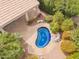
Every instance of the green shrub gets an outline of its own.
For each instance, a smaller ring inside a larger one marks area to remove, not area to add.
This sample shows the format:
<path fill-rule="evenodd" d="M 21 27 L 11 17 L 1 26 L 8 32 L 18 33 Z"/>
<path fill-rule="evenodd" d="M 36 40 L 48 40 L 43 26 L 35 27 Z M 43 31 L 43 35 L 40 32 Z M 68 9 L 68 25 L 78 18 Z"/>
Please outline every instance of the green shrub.
<path fill-rule="evenodd" d="M 61 48 L 63 52 L 64 51 L 66 53 L 71 53 L 75 51 L 76 51 L 76 47 L 74 42 L 69 40 L 63 40 L 61 44 Z"/>
<path fill-rule="evenodd" d="M 76 28 L 73 32 L 72 30 L 72 35 L 71 36 L 73 40 L 79 48 L 79 28 Z"/>
<path fill-rule="evenodd" d="M 66 0 L 65 3 L 65 15 L 68 16 L 75 16 L 79 14 L 79 0 Z"/>
<path fill-rule="evenodd" d="M 74 21 L 73 23 L 72 19 L 67 19 L 65 20 L 64 20 L 61 26 L 61 30 L 64 31 L 68 31 L 73 29 L 74 27 Z"/>
<path fill-rule="evenodd" d="M 54 5 L 55 7 L 54 6 L 55 11 L 63 11 L 65 7 L 64 2 L 64 0 L 54 0 L 53 3 L 54 1 Z"/>
<path fill-rule="evenodd" d="M 62 11 L 62 12 L 64 15 L 69 17 L 78 15 L 79 13 L 79 0 L 39 0 L 40 4 L 40 8 L 49 14 L 53 14 L 58 11 Z"/>
<path fill-rule="evenodd" d="M 66 59 L 79 59 L 79 52 L 76 52 L 66 57 Z"/>
<path fill-rule="evenodd" d="M 16 35 L 18 34 L 5 33 L 0 33 L 0 59 L 19 59 L 20 57 L 23 53 L 23 49 L 21 45 L 20 38 Z"/>
<path fill-rule="evenodd" d="M 26 59 L 39 59 L 37 55 L 33 55 L 29 54 L 30 55 L 27 55 Z"/>
<path fill-rule="evenodd" d="M 56 22 L 52 22 L 50 25 L 50 29 L 52 33 L 57 33 L 59 30 L 59 24 Z"/>
<path fill-rule="evenodd" d="M 64 20 L 64 15 L 59 11 L 57 11 L 53 17 L 53 22 L 57 22 L 60 26 Z"/>
<path fill-rule="evenodd" d="M 45 21 L 49 23 L 49 22 L 53 21 L 53 16 L 51 15 L 49 15 L 45 17 Z"/>
<path fill-rule="evenodd" d="M 71 31 L 64 31 L 62 35 L 62 40 L 71 40 Z"/>
<path fill-rule="evenodd" d="M 40 8 L 49 14 L 53 14 L 53 13 L 54 9 L 53 11 L 54 5 L 54 0 L 38 0 L 40 3 Z"/>

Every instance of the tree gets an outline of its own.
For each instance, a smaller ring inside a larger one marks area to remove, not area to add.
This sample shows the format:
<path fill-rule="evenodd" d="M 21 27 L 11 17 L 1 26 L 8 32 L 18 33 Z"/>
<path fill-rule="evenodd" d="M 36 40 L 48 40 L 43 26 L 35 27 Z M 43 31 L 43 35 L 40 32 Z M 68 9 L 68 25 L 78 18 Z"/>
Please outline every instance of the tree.
<path fill-rule="evenodd" d="M 52 33 L 57 33 L 59 30 L 59 24 L 56 22 L 52 22 L 50 25 L 50 29 Z"/>
<path fill-rule="evenodd" d="M 76 47 L 74 42 L 69 40 L 63 40 L 61 44 L 61 48 L 63 52 L 64 51 L 66 53 L 71 53 L 75 51 L 76 51 Z"/>
<path fill-rule="evenodd" d="M 21 44 L 20 39 L 16 34 L 10 33 L 4 32 L 6 33 L 0 33 L 0 59 L 19 59 L 20 57 L 23 53 L 24 52 Z"/>
<path fill-rule="evenodd" d="M 68 31 L 73 29 L 74 27 L 74 21 L 73 23 L 72 19 L 67 19 L 65 20 L 64 20 L 61 26 L 61 30 L 64 31 Z"/>

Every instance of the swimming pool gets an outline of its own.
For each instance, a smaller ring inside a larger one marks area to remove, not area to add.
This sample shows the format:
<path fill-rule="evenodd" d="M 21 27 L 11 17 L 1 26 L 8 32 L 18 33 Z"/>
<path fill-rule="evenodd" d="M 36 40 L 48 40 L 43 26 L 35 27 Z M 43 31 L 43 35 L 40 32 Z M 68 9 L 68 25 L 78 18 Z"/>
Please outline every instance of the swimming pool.
<path fill-rule="evenodd" d="M 49 29 L 45 27 L 41 27 L 37 29 L 37 38 L 35 42 L 35 43 L 38 48 L 42 48 L 46 47 L 49 43 L 51 39 L 51 35 Z"/>

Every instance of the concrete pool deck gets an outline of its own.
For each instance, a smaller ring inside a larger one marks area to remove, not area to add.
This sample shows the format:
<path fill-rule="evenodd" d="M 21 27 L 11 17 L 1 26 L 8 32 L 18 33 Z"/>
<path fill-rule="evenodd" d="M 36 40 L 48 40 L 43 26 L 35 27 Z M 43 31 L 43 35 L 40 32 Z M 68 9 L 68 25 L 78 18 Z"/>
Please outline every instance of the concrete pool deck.
<path fill-rule="evenodd" d="M 22 34 L 20 35 L 22 35 L 24 40 L 28 40 L 29 36 L 30 37 L 35 33 L 37 28 L 41 26 L 48 26 L 46 27 L 50 26 L 46 23 L 40 23 L 36 25 L 27 25 L 25 22 L 24 17 L 21 17 L 20 19 L 16 21 L 5 27 L 5 30 L 9 32 L 18 32 Z M 66 56 L 64 54 L 61 50 L 61 47 L 60 49 L 61 42 L 56 43 L 57 42 L 53 42 L 56 44 L 54 44 L 52 48 L 53 48 L 48 54 L 44 55 L 45 59 L 65 59 Z"/>

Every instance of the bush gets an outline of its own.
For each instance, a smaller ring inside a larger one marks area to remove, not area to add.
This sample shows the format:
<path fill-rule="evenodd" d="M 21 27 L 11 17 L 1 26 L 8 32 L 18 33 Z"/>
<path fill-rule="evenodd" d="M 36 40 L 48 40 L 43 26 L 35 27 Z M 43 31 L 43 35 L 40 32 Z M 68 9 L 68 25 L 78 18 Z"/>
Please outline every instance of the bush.
<path fill-rule="evenodd" d="M 63 40 L 61 44 L 61 48 L 63 52 L 64 51 L 66 53 L 71 53 L 75 51 L 76 49 L 76 47 L 73 41 L 67 40 Z"/>
<path fill-rule="evenodd" d="M 76 28 L 73 32 L 72 30 L 72 35 L 71 36 L 73 40 L 79 48 L 79 28 Z"/>
<path fill-rule="evenodd" d="M 26 59 L 39 59 L 37 55 L 27 55 Z"/>
<path fill-rule="evenodd" d="M 53 14 L 52 15 L 57 11 L 63 11 L 64 7 L 64 0 L 38 0 L 40 3 L 40 8 L 49 14 Z"/>
<path fill-rule="evenodd" d="M 52 22 L 50 25 L 50 29 L 52 33 L 57 33 L 59 30 L 59 24 L 56 22 Z"/>
<path fill-rule="evenodd" d="M 51 15 L 49 15 L 45 17 L 45 21 L 48 22 L 54 21 L 53 20 L 53 16 Z"/>
<path fill-rule="evenodd" d="M 18 36 L 16 35 L 18 34 L 5 33 L 0 33 L 0 59 L 19 59 L 20 57 L 23 53 L 23 48 L 22 48 L 20 40 Z"/>
<path fill-rule="evenodd" d="M 58 22 L 59 25 L 61 25 L 64 20 L 64 15 L 59 11 L 57 11 L 53 17 L 53 22 Z"/>
<path fill-rule="evenodd" d="M 53 14 L 58 11 L 62 11 L 64 15 L 69 17 L 78 15 L 79 13 L 79 0 L 39 0 L 40 4 L 40 8 L 49 14 Z"/>
<path fill-rule="evenodd" d="M 79 0 L 66 0 L 65 3 L 65 10 L 64 8 L 65 11 L 65 15 L 71 17 L 71 16 L 75 16 L 79 14 Z"/>
<path fill-rule="evenodd" d="M 62 38 L 64 40 L 71 40 L 71 31 L 65 31 L 64 33 L 63 31 Z"/>
<path fill-rule="evenodd" d="M 54 14 L 52 12 L 54 11 L 53 7 L 54 9 L 54 0 L 38 0 L 40 3 L 40 8 L 49 14 Z"/>
<path fill-rule="evenodd" d="M 79 52 L 75 52 L 75 53 L 70 55 L 65 58 L 67 59 L 79 59 Z"/>
<path fill-rule="evenodd" d="M 63 11 L 65 7 L 64 2 L 64 0 L 54 0 L 53 3 L 54 1 L 54 5 L 55 7 L 54 6 L 55 11 Z"/>
<path fill-rule="evenodd" d="M 64 20 L 61 26 L 61 30 L 64 31 L 68 31 L 73 29 L 74 27 L 74 21 L 73 23 L 72 19 L 67 19 L 65 20 Z"/>

